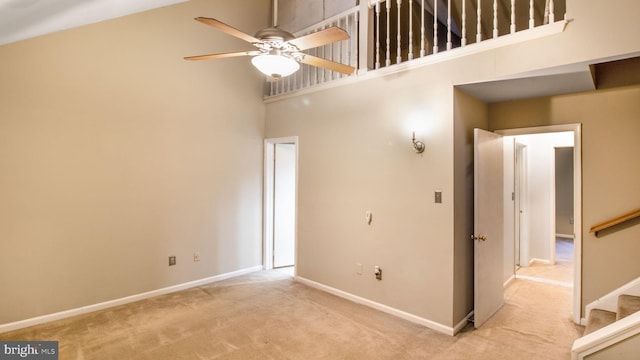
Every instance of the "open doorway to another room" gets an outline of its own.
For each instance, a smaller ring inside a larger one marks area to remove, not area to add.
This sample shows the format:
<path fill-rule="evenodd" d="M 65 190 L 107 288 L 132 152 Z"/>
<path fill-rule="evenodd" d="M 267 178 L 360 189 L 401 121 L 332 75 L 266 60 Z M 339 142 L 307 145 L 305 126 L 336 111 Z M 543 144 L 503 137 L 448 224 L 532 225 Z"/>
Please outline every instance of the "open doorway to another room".
<path fill-rule="evenodd" d="M 573 288 L 574 292 L 574 321 L 580 318 L 580 291 L 581 263 L 574 259 L 580 259 L 581 247 L 581 206 L 580 125 L 560 125 L 535 128 L 497 131 L 504 135 L 505 169 L 505 281 L 516 278 L 543 282 Z"/>
<path fill-rule="evenodd" d="M 515 150 L 514 181 L 515 255 L 516 277 L 552 283 L 569 287 L 573 285 L 573 132 L 557 132 L 514 136 Z"/>
<path fill-rule="evenodd" d="M 265 140 L 265 167 L 264 190 L 265 196 L 264 207 L 264 265 L 265 269 L 274 269 L 292 276 L 295 276 L 296 244 L 297 165 L 297 137 L 287 138 L 269 139 Z"/>

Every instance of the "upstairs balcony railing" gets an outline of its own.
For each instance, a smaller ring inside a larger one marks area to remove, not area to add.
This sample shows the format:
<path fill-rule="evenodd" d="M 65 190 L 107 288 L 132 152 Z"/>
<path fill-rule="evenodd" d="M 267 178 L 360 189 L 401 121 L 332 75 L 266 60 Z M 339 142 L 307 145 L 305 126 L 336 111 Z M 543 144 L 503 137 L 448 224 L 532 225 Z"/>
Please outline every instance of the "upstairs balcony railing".
<path fill-rule="evenodd" d="M 566 0 L 360 0 L 360 5 L 294 34 L 300 36 L 332 26 L 338 26 L 349 33 L 350 39 L 345 41 L 307 50 L 309 54 L 350 65 L 358 69 L 353 75 L 345 75 L 303 64 L 298 72 L 279 81 L 267 83 L 265 97 L 277 96 L 347 77 L 353 77 L 362 72 L 389 67 L 435 54 L 444 52 L 542 26 L 564 19 L 566 10 Z"/>

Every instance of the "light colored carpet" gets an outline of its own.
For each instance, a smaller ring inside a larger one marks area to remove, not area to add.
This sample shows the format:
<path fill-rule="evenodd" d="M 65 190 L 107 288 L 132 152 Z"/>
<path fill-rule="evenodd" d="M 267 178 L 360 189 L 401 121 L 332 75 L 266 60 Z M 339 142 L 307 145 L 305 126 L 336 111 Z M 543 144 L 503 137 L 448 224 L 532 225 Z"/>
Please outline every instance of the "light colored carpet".
<path fill-rule="evenodd" d="M 556 264 L 551 265 L 539 263 L 532 263 L 530 266 L 518 268 L 517 275 L 546 280 L 561 282 L 572 286 L 574 279 L 573 240 L 561 239 L 560 238 L 556 240 Z"/>
<path fill-rule="evenodd" d="M 571 344 L 585 329 L 571 322 L 571 290 L 560 286 L 521 280 L 514 281 L 506 291 L 504 307 L 479 330 L 467 327 L 454 338 L 294 282 L 289 275 L 275 271 L 263 271 L 171 294 L 0 335 L 0 340 L 59 340 L 60 359 L 376 359 L 485 359 L 489 360 L 512 359 L 569 359 Z"/>

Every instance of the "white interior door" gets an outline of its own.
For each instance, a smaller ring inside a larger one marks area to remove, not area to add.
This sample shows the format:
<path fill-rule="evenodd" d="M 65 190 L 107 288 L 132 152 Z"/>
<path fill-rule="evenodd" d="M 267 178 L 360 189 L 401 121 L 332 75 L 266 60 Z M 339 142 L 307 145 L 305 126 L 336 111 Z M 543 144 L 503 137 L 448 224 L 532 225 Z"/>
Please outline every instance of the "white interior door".
<path fill-rule="evenodd" d="M 296 174 L 295 176 L 296 153 L 295 144 L 288 144 L 280 143 L 275 145 L 274 171 L 273 232 L 273 268 L 292 266 L 294 265 L 295 251 L 295 212 Z"/>
<path fill-rule="evenodd" d="M 503 270 L 503 171 L 503 141 L 501 135 L 478 129 L 474 129 L 474 236 L 474 326 L 478 328 L 492 316 L 504 303 Z"/>

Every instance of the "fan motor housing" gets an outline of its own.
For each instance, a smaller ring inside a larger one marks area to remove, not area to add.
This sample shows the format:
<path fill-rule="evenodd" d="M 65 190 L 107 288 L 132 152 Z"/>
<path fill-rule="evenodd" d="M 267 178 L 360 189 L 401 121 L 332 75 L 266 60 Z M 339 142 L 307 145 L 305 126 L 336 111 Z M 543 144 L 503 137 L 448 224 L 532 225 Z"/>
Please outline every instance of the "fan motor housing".
<path fill-rule="evenodd" d="M 282 30 L 278 28 L 267 28 L 256 32 L 255 37 L 261 40 L 267 40 L 276 41 L 278 40 L 283 42 L 290 41 L 296 38 L 290 33 L 286 31 Z"/>

